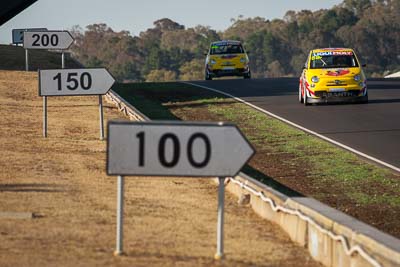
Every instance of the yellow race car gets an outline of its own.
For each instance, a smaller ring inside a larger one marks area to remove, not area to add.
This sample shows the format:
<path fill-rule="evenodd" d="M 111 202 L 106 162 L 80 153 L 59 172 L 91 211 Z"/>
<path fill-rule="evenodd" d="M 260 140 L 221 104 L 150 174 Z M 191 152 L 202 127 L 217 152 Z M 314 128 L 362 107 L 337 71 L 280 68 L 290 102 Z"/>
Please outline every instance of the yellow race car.
<path fill-rule="evenodd" d="M 368 103 L 368 94 L 366 82 L 366 77 L 362 69 L 365 65 L 361 66 L 355 53 L 352 49 L 346 48 L 326 48 L 311 50 L 302 72 L 299 85 L 299 101 L 305 105 L 313 103 L 342 102 L 351 102 Z"/>
<path fill-rule="evenodd" d="M 205 80 L 211 80 L 216 77 L 231 76 L 241 76 L 247 79 L 251 78 L 251 74 L 249 66 L 249 59 L 246 52 L 242 46 L 241 42 L 232 40 L 225 40 L 211 43 L 209 51 L 206 55 L 205 70 Z"/>

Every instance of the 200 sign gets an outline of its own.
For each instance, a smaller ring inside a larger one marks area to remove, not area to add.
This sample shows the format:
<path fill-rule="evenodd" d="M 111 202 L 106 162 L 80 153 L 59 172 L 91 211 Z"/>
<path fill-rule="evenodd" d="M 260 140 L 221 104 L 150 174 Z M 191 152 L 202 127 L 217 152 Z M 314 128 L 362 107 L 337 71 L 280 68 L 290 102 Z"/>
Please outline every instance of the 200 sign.
<path fill-rule="evenodd" d="M 57 34 L 50 34 L 52 35 L 44 34 L 41 35 L 37 34 L 33 34 L 32 36 L 35 40 L 33 41 L 32 46 L 36 46 L 37 47 L 42 46 L 46 47 L 50 45 L 53 46 L 57 46 L 59 42 L 59 38 Z"/>

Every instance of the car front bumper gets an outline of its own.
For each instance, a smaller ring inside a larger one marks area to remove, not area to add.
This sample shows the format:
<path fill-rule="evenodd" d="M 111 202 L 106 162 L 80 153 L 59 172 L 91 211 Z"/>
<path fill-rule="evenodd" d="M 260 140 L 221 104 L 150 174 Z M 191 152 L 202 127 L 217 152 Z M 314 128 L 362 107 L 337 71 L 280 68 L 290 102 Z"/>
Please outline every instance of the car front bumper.
<path fill-rule="evenodd" d="M 365 87 L 361 89 L 356 88 L 358 89 L 349 90 L 341 92 L 333 92 L 333 93 L 326 91 L 321 91 L 309 92 L 309 96 L 307 98 L 307 102 L 310 103 L 352 103 L 359 102 L 364 103 L 368 101 L 367 87 Z"/>
<path fill-rule="evenodd" d="M 249 69 L 243 68 L 238 68 L 236 69 L 217 69 L 211 70 L 209 69 L 207 70 L 209 75 L 213 77 L 233 76 L 244 76 L 248 74 L 250 72 Z"/>
<path fill-rule="evenodd" d="M 307 98 L 307 103 L 313 104 L 314 103 L 364 103 L 368 101 L 368 96 L 366 95 L 362 96 L 358 96 L 334 97 L 336 96 L 327 97 L 313 98 L 311 97 Z"/>

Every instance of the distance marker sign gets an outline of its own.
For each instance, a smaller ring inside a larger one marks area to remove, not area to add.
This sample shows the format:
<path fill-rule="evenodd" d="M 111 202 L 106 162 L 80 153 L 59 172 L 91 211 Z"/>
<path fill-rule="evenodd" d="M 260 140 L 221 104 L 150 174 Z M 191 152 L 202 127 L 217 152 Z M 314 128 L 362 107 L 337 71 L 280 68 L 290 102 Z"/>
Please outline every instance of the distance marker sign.
<path fill-rule="evenodd" d="M 71 34 L 67 31 L 25 31 L 23 37 L 23 47 L 26 49 L 54 49 L 61 50 L 68 49 L 74 40 Z"/>
<path fill-rule="evenodd" d="M 63 69 L 39 70 L 39 96 L 62 96 L 85 95 L 105 95 L 114 83 L 116 81 L 107 70 L 103 68 L 93 68 L 91 69 Z"/>
<path fill-rule="evenodd" d="M 109 122 L 108 127 L 107 169 L 108 175 L 131 175 L 154 176 L 197 176 L 212 177 L 219 176 L 228 177 L 235 176 L 254 153 L 254 150 L 238 128 L 234 124 L 181 122 L 161 121 L 163 122 Z"/>

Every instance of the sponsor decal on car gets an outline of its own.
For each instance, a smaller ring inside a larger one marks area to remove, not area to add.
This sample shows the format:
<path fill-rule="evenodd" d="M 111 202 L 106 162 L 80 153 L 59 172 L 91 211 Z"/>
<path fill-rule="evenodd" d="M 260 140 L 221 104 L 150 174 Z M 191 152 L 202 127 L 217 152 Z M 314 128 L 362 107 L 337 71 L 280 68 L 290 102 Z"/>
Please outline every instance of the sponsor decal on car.
<path fill-rule="evenodd" d="M 342 92 L 346 91 L 345 88 L 333 88 L 329 89 L 329 92 Z"/>
<path fill-rule="evenodd" d="M 232 66 L 236 65 L 232 62 L 226 61 L 228 62 L 222 62 L 221 65 L 224 66 Z"/>
<path fill-rule="evenodd" d="M 326 72 L 326 75 L 331 76 L 342 76 L 347 74 L 350 73 L 350 70 L 346 69 L 339 69 L 337 70 L 333 70 L 335 71 L 329 70 Z"/>
<path fill-rule="evenodd" d="M 221 59 L 231 59 L 236 57 L 238 55 L 231 54 L 233 55 L 225 55 L 221 56 Z"/>
<path fill-rule="evenodd" d="M 329 97 L 327 98 L 334 97 L 351 97 L 356 95 L 352 92 L 347 91 L 343 91 L 341 92 L 324 92 L 322 96 L 325 97 Z"/>
<path fill-rule="evenodd" d="M 322 52 L 319 52 L 313 53 L 313 56 L 316 57 L 328 56 L 337 55 L 345 55 L 349 56 L 353 55 L 353 52 L 349 51 L 326 51 Z"/>

